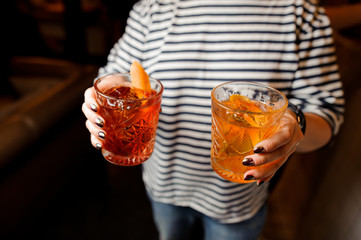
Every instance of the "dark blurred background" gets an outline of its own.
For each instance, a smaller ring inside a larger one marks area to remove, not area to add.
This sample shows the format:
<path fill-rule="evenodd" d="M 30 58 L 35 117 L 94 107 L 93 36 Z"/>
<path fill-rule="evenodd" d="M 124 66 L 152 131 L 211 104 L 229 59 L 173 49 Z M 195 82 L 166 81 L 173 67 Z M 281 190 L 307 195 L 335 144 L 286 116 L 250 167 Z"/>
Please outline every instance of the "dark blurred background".
<path fill-rule="evenodd" d="M 140 167 L 117 167 L 106 162 L 98 151 L 91 146 L 88 132 L 85 127 L 85 119 L 81 111 L 84 90 L 91 85 L 99 67 L 105 64 L 108 52 L 124 31 L 126 18 L 135 0 L 15 0 L 2 2 L 1 14 L 2 46 L 1 62 L 2 72 L 0 91 L 0 239 L 22 239 L 26 238 L 49 239 L 158 239 L 151 214 L 150 206 L 144 191 Z M 289 240 L 300 239 L 361 239 L 361 158 L 358 153 L 361 141 L 361 115 L 359 105 L 361 98 L 361 38 L 360 23 L 335 30 L 337 50 L 347 101 L 347 109 L 345 123 L 333 146 L 311 154 L 295 155 L 288 161 L 279 183 L 271 194 L 269 202 L 269 216 L 261 239 Z M 322 4 L 336 7 L 353 2 L 344 0 L 328 0 Z"/>
<path fill-rule="evenodd" d="M 2 71 L 0 93 L 0 239 L 23 239 L 27 238 L 48 239 L 156 239 L 157 237 L 141 177 L 140 167 L 124 168 L 111 165 L 102 158 L 101 153 L 90 145 L 90 137 L 85 127 L 85 119 L 81 111 L 84 90 L 91 85 L 99 67 L 105 64 L 108 51 L 123 33 L 128 13 L 135 1 L 87 0 L 18 0 L 2 2 L 2 46 L 1 63 Z"/>

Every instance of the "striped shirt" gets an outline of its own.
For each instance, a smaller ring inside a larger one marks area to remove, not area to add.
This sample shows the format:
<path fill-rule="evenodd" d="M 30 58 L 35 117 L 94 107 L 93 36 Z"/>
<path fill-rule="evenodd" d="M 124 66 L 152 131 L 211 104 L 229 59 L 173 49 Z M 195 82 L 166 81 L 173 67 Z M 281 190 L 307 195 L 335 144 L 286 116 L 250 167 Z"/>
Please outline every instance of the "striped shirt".
<path fill-rule="evenodd" d="M 210 164 L 211 130 L 211 107 L 210 92 L 216 86 L 227 81 L 253 81 L 267 84 L 280 90 L 295 104 L 300 105 L 304 112 L 311 112 L 319 115 L 326 119 L 336 134 L 342 121 L 344 99 L 338 72 L 331 30 L 324 10 L 316 5 L 316 0 L 146 0 L 136 3 L 130 13 L 125 33 L 110 52 L 107 65 L 100 69 L 100 75 L 128 71 L 132 60 L 138 60 L 152 77 L 160 80 L 165 85 L 155 147 L 152 157 L 143 166 L 143 177 L 147 191 L 155 201 L 177 205 L 190 207 L 223 223 L 231 223 L 246 220 L 253 216 L 264 203 L 268 195 L 267 184 L 261 187 L 251 184 L 238 184 L 224 180 L 213 171 Z"/>

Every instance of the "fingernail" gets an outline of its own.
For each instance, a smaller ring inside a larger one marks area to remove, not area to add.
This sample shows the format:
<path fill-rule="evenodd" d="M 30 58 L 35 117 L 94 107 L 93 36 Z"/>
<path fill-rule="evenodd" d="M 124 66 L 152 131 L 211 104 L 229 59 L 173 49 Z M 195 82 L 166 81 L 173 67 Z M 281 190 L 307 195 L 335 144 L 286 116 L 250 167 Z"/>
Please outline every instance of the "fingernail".
<path fill-rule="evenodd" d="M 96 118 L 95 121 L 95 123 L 98 127 L 103 128 L 104 124 L 103 120 L 99 118 Z"/>
<path fill-rule="evenodd" d="M 258 147 L 254 149 L 254 153 L 264 153 L 265 151 L 266 150 L 262 147 Z"/>
<path fill-rule="evenodd" d="M 258 187 L 262 186 L 265 182 L 264 181 L 260 181 L 258 184 Z"/>
<path fill-rule="evenodd" d="M 247 175 L 244 179 L 245 180 L 255 180 L 255 177 L 251 175 Z"/>
<path fill-rule="evenodd" d="M 102 147 L 101 144 L 97 143 L 96 146 L 96 147 L 99 151 Z"/>
<path fill-rule="evenodd" d="M 105 139 L 105 133 L 101 131 L 99 132 L 98 133 L 99 138 Z"/>
<path fill-rule="evenodd" d="M 95 112 L 97 112 L 98 109 L 96 105 L 94 104 L 90 104 L 91 111 L 92 110 Z"/>
<path fill-rule="evenodd" d="M 252 158 L 245 158 L 242 162 L 243 165 L 246 166 L 254 166 L 255 164 Z"/>

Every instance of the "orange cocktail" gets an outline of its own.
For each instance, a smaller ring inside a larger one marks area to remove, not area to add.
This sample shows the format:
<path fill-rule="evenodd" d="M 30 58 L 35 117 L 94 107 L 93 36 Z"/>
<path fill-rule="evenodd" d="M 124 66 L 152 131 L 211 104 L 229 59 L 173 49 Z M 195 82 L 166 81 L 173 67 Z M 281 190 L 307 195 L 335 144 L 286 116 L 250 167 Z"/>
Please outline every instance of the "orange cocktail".
<path fill-rule="evenodd" d="M 244 183 L 253 182 L 248 180 L 244 180 L 244 173 L 255 166 L 243 166 L 242 161 L 248 155 L 253 154 L 254 145 L 273 134 L 279 125 L 279 121 L 287 108 L 288 102 L 285 96 L 277 90 L 261 84 L 246 82 L 229 82 L 220 85 L 213 89 L 211 96 L 212 98 L 212 134 L 211 161 L 212 167 L 216 173 L 225 179 L 233 182 Z"/>
<path fill-rule="evenodd" d="M 141 164 L 149 158 L 152 154 L 155 141 L 156 132 L 161 104 L 161 100 L 163 89 L 162 84 L 157 80 L 149 78 L 151 89 L 146 91 L 133 86 L 130 73 L 118 73 L 105 76 L 97 80 L 94 85 L 97 95 L 97 100 L 100 106 L 99 114 L 104 118 L 105 122 L 104 129 L 107 134 L 103 142 L 102 153 L 106 160 L 117 165 L 129 166 Z"/>

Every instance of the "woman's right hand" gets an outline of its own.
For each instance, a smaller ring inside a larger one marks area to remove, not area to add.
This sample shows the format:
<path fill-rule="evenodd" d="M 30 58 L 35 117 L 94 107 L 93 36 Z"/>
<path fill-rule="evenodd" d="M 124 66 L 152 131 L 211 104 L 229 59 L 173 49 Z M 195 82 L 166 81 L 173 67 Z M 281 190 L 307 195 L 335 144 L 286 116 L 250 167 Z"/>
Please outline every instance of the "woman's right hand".
<path fill-rule="evenodd" d="M 86 122 L 86 126 L 89 131 L 91 135 L 91 143 L 95 148 L 100 149 L 102 148 L 106 133 L 103 129 L 104 123 L 105 123 L 103 118 L 98 114 L 99 108 L 99 106 L 96 100 L 96 94 L 94 88 L 95 87 L 90 87 L 85 91 L 84 96 L 84 102 L 82 106 L 82 111 L 87 119 Z"/>

